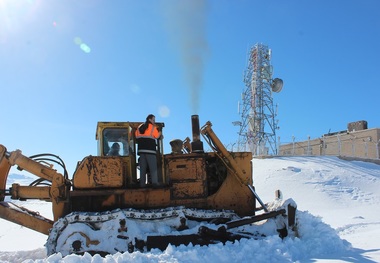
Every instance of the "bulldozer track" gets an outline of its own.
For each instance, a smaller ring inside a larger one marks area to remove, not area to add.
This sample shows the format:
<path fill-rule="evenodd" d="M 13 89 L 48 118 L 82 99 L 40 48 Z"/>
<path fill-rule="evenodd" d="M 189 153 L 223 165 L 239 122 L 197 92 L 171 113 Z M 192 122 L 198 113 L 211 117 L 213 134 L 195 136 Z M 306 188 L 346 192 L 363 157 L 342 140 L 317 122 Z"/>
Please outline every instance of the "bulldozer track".
<path fill-rule="evenodd" d="M 113 253 L 123 251 L 131 250 L 131 245 L 136 246 L 136 242 L 146 239 L 146 234 L 135 235 L 130 233 L 128 229 L 129 225 L 139 226 L 143 229 L 145 224 L 152 222 L 158 222 L 162 223 L 163 227 L 171 227 L 174 231 L 178 231 L 183 225 L 183 219 L 197 221 L 211 221 L 216 220 L 225 222 L 240 218 L 232 211 L 225 210 L 221 211 L 213 210 L 194 209 L 182 207 L 171 207 L 171 208 L 148 210 L 124 209 L 117 209 L 112 211 L 100 212 L 74 212 L 55 222 L 51 230 L 46 245 L 49 256 L 59 251 L 64 254 L 81 253 L 92 251 L 107 253 Z M 108 247 L 110 242 L 115 242 L 112 252 Z M 77 237 L 72 232 L 71 226 L 75 226 Z M 114 233 L 110 233 L 110 229 L 115 229 Z M 104 240 L 108 240 L 106 245 Z M 68 230 L 66 235 L 65 230 Z"/>

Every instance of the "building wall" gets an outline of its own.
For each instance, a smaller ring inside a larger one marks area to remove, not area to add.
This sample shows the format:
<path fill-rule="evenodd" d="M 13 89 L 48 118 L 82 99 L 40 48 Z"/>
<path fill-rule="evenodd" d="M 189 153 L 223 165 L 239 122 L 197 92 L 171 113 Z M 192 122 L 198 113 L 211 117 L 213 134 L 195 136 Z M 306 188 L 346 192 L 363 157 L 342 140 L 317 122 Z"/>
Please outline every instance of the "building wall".
<path fill-rule="evenodd" d="M 311 139 L 307 141 L 297 142 L 281 145 L 280 144 L 279 155 L 336 155 L 356 157 L 379 159 L 379 151 L 380 129 L 376 128 L 368 129 L 349 132 L 350 131 L 335 133 L 336 134 L 325 135 L 320 138 L 315 139 Z"/>

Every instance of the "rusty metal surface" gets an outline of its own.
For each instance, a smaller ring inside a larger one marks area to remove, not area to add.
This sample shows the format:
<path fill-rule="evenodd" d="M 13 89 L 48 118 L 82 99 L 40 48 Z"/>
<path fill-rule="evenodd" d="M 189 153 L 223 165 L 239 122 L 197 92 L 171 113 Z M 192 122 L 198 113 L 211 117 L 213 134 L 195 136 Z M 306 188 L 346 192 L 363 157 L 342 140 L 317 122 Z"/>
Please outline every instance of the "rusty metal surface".
<path fill-rule="evenodd" d="M 99 157 L 89 156 L 84 159 L 79 166 L 74 174 L 73 179 L 74 187 L 82 189 L 85 188 L 95 188 L 118 187 L 123 187 L 123 169 L 122 162 L 121 158 L 113 157 Z"/>

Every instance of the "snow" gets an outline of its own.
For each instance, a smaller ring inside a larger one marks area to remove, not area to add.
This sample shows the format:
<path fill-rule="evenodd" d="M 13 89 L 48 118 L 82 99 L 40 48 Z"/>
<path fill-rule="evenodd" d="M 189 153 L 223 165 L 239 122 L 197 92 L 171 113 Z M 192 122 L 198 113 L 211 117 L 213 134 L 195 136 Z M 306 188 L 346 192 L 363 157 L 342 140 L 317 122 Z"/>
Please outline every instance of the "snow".
<path fill-rule="evenodd" d="M 207 246 L 182 245 L 178 247 L 170 246 L 164 251 L 154 249 L 149 252 L 119 253 L 102 258 L 98 255 L 69 255 L 64 257 L 59 253 L 47 257 L 45 248 L 46 236 L 9 222 L 0 219 L 0 262 L 91 262 L 95 263 L 110 262 L 226 262 L 380 262 L 380 243 L 377 239 L 380 234 L 380 166 L 375 164 L 357 161 L 345 161 L 335 157 L 275 157 L 266 159 L 253 159 L 254 168 L 253 173 L 254 186 L 261 199 L 265 202 L 274 201 L 274 193 L 277 189 L 281 189 L 284 200 L 290 198 L 296 202 L 298 207 L 298 231 L 299 237 L 288 237 L 283 240 L 276 235 L 271 235 L 259 240 L 245 239 L 224 245 L 219 244 Z M 51 217 L 50 204 L 36 201 L 28 201 L 27 208 L 42 211 L 44 216 Z"/>

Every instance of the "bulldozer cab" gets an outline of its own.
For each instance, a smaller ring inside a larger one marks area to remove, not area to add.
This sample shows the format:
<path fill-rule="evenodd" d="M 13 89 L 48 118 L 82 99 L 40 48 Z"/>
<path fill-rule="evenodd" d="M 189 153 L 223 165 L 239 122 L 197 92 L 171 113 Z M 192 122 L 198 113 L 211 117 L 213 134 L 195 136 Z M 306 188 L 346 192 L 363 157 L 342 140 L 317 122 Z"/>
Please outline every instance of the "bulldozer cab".
<path fill-rule="evenodd" d="M 108 122 L 98 122 L 96 134 L 96 139 L 98 142 L 98 147 L 97 156 L 128 156 L 134 152 L 134 145 L 131 134 L 132 129 L 127 122 L 120 123 Z M 115 150 L 118 149 L 118 151 Z"/>
<path fill-rule="evenodd" d="M 97 126 L 96 135 L 96 139 L 98 142 L 98 147 L 97 156 L 116 156 L 112 154 L 113 146 L 118 145 L 119 151 L 117 156 L 125 156 L 136 155 L 137 149 L 137 142 L 135 136 L 135 132 L 138 127 L 142 122 L 98 122 Z M 163 145 L 162 140 L 158 140 L 157 151 L 162 157 L 163 153 Z M 164 126 L 164 123 L 156 123 L 157 127 L 161 132 Z"/>
<path fill-rule="evenodd" d="M 137 147 L 138 149 L 137 141 L 135 137 L 135 132 L 136 130 L 142 122 L 98 122 L 96 131 L 97 149 L 97 156 L 102 157 L 121 157 L 118 160 L 123 168 L 123 172 L 128 171 L 125 175 L 127 179 L 124 183 L 120 182 L 119 186 L 126 184 L 128 185 L 136 183 L 139 176 L 139 157 L 137 154 Z M 163 147 L 163 141 L 159 138 L 157 141 L 157 155 L 158 175 L 161 180 L 165 181 L 163 161 L 164 156 Z M 156 123 L 157 128 L 162 131 L 165 123 Z"/>

